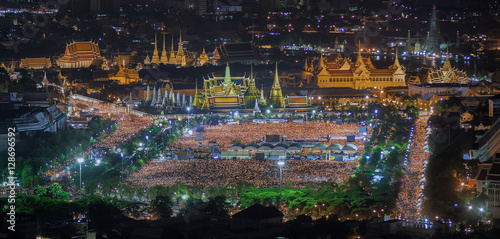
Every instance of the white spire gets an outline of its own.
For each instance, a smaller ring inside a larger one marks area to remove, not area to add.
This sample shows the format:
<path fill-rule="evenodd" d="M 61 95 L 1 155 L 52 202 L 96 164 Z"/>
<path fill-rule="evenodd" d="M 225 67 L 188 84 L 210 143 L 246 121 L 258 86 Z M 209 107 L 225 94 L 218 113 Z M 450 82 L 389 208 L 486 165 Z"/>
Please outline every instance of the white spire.
<path fill-rule="evenodd" d="M 256 113 L 260 113 L 261 111 L 258 105 L 258 101 L 259 100 L 255 99 L 255 106 L 253 110 L 254 115 Z"/>
<path fill-rule="evenodd" d="M 153 98 L 151 102 L 151 106 L 154 106 L 156 103 L 156 87 L 154 87 L 153 92 Z"/>
<path fill-rule="evenodd" d="M 147 89 L 147 93 L 145 102 L 147 102 L 151 100 L 150 95 L 150 87 L 148 84 Z"/>

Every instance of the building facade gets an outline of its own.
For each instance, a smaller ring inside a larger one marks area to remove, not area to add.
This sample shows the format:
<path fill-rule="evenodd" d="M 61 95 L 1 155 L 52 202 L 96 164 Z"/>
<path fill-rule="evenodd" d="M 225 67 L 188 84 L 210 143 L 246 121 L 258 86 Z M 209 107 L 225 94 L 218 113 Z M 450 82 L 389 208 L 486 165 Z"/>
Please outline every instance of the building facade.
<path fill-rule="evenodd" d="M 223 77 L 209 76 L 208 79 L 204 79 L 203 92 L 202 90 L 203 99 L 201 108 L 241 108 L 245 107 L 245 94 L 251 85 L 255 88 L 255 80 L 252 73 L 250 78 L 245 76 L 237 77 L 231 77 L 229 63 L 226 67 L 225 74 Z M 257 92 L 257 88 L 256 89 L 251 90 Z"/>
<path fill-rule="evenodd" d="M 336 55 L 332 61 L 324 60 L 322 55 L 317 68 L 306 63 L 305 75 L 315 75 L 317 86 L 321 88 L 342 87 L 347 87 L 357 89 L 377 88 L 382 89 L 387 87 L 402 86 L 406 86 L 405 77 L 405 73 L 396 56 L 394 64 L 388 69 L 377 69 L 369 58 L 363 58 L 360 51 L 356 62 L 352 62 L 347 58 L 342 57 L 340 53 Z"/>
<path fill-rule="evenodd" d="M 66 45 L 66 49 L 63 56 L 56 60 L 58 66 L 62 68 L 84 68 L 88 67 L 93 64 L 95 64 L 97 60 L 102 60 L 99 48 L 98 43 L 91 41 L 86 42 L 72 42 Z"/>
<path fill-rule="evenodd" d="M 29 69 L 47 69 L 51 67 L 52 67 L 52 63 L 50 59 L 51 58 L 25 58 L 20 60 L 20 68 Z"/>

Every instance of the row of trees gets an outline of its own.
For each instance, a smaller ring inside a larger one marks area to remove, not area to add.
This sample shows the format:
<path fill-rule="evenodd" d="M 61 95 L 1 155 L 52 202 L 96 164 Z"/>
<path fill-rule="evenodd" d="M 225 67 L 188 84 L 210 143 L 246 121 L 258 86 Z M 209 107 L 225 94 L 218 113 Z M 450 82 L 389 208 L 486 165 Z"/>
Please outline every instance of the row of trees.
<path fill-rule="evenodd" d="M 22 134 L 16 138 L 16 154 L 17 152 L 16 168 L 21 169 L 17 172 L 17 177 L 21 178 L 21 186 L 25 188 L 32 188 L 36 185 L 40 184 L 44 184 L 44 179 L 40 176 L 49 169 L 51 165 L 56 165 L 63 162 L 69 157 L 74 157 L 78 155 L 90 145 L 112 131 L 116 130 L 117 125 L 112 121 L 108 120 L 104 120 L 98 117 L 94 117 L 88 124 L 88 129 L 82 130 L 70 129 L 56 133 L 41 132 L 37 132 L 34 136 L 30 136 Z M 4 176 L 9 175 L 6 168 L 7 164 L 6 158 L 2 158 L 0 162 L 0 170 Z"/>
<path fill-rule="evenodd" d="M 470 190 L 465 187 L 461 187 L 461 182 L 465 181 L 469 178 L 475 178 L 477 171 L 477 166 L 478 162 L 476 160 L 464 161 L 464 154 L 468 154 L 476 139 L 476 132 L 472 131 L 466 131 L 460 127 L 460 119 L 458 113 L 464 108 L 456 98 L 449 98 L 451 99 L 439 102 L 435 108 L 436 112 L 430 119 L 433 130 L 432 134 L 429 138 L 429 146 L 432 152 L 427 168 L 426 176 L 427 182 L 424 191 L 426 198 L 423 205 L 423 211 L 425 215 L 432 218 L 436 216 L 469 225 L 474 225 L 476 221 L 480 218 L 479 208 L 485 208 L 487 197 L 483 194 L 476 194 L 475 190 Z"/>

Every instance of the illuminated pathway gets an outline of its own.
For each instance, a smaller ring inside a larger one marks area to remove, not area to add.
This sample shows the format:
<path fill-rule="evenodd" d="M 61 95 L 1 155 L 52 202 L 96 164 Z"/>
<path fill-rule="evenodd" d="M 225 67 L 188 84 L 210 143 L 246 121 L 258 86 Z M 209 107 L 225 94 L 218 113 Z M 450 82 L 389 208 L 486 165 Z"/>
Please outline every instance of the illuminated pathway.
<path fill-rule="evenodd" d="M 412 129 L 410 137 L 410 145 L 408 146 L 411 151 L 407 156 L 404 163 L 404 167 L 406 170 L 406 174 L 403 180 L 397 203 L 398 213 L 400 218 L 414 221 L 421 217 L 421 206 L 424 198 L 423 191 L 425 183 L 425 174 L 424 170 L 429 156 L 427 149 L 423 149 L 426 145 L 428 116 L 419 116 L 414 127 Z"/>

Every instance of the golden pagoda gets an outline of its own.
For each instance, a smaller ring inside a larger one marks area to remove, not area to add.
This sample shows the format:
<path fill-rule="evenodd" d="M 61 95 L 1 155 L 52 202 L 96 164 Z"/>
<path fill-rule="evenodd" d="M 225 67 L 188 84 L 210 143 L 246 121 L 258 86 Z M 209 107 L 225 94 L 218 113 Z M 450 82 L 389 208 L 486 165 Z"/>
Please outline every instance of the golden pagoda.
<path fill-rule="evenodd" d="M 438 69 L 431 69 L 428 74 L 427 79 L 427 83 L 455 83 L 466 84 L 470 81 L 467 75 L 464 71 L 452 67 L 450 62 L 449 60 L 448 51 L 447 49 L 446 59 L 444 64 L 442 68 Z"/>
<path fill-rule="evenodd" d="M 160 62 L 160 61 L 157 48 L 157 36 L 155 32 L 155 47 L 152 59 L 151 58 L 151 63 L 154 64 L 159 64 Z"/>
<path fill-rule="evenodd" d="M 163 34 L 163 46 L 160 62 L 164 64 L 168 64 L 167 51 L 166 52 L 165 41 L 165 34 Z"/>
<path fill-rule="evenodd" d="M 203 51 L 202 52 L 198 58 L 198 65 L 201 66 L 202 66 L 209 61 L 208 55 L 206 54 L 205 47 L 203 47 Z"/>
<path fill-rule="evenodd" d="M 253 64 L 251 64 L 250 80 L 248 88 L 245 93 L 244 95 L 245 103 L 246 108 L 251 108 L 253 105 L 254 107 L 254 102 L 258 99 L 260 95 L 256 87 L 255 82 L 255 78 L 253 74 Z"/>
<path fill-rule="evenodd" d="M 270 99 L 270 104 L 275 106 L 277 108 L 282 108 L 284 105 L 284 101 L 281 88 L 280 86 L 279 79 L 277 63 L 276 64 L 275 78 L 271 89 L 270 96 L 269 101 Z"/>

